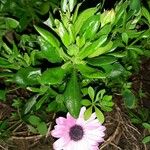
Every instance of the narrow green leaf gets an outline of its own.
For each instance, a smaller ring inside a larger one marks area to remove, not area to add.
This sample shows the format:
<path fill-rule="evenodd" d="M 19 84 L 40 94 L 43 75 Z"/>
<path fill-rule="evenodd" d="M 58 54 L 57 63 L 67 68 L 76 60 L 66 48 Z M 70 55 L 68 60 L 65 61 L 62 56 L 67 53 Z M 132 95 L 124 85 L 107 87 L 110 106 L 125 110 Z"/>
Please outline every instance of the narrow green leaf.
<path fill-rule="evenodd" d="M 144 7 L 142 7 L 142 15 L 147 19 L 149 24 L 150 24 L 150 12 Z"/>
<path fill-rule="evenodd" d="M 45 94 L 45 95 L 41 97 L 38 101 L 35 106 L 36 106 L 36 110 L 40 109 L 43 104 L 44 103 L 47 98 L 48 100 L 48 94 Z"/>
<path fill-rule="evenodd" d="M 76 6 L 77 1 L 78 0 L 69 0 L 69 8 L 71 13 L 73 11 L 75 4 Z"/>
<path fill-rule="evenodd" d="M 91 106 L 87 109 L 86 110 L 84 113 L 84 116 L 85 120 L 88 120 L 90 117 L 92 113 L 92 106 Z"/>
<path fill-rule="evenodd" d="M 68 110 L 72 116 L 76 117 L 77 118 L 80 111 L 81 104 L 80 103 L 81 100 L 80 89 L 78 81 L 77 74 L 75 70 L 74 69 L 70 80 L 67 84 L 67 85 L 64 95 L 64 101 Z"/>
<path fill-rule="evenodd" d="M 28 100 L 24 107 L 24 114 L 27 114 L 35 104 L 38 97 L 38 95 L 35 96 Z"/>
<path fill-rule="evenodd" d="M 125 33 L 122 33 L 122 38 L 123 42 L 127 45 L 128 43 L 128 37 L 127 33 L 123 32 Z"/>
<path fill-rule="evenodd" d="M 103 114 L 97 107 L 93 107 L 95 108 L 95 112 L 98 120 L 99 120 L 100 123 L 103 123 L 105 119 Z"/>
<path fill-rule="evenodd" d="M 90 86 L 88 89 L 88 93 L 92 101 L 93 100 L 94 100 L 95 93 L 94 89 Z"/>
<path fill-rule="evenodd" d="M 55 30 L 60 37 L 62 41 L 66 47 L 70 45 L 72 41 L 70 39 L 68 32 L 62 23 L 57 19 L 55 19 L 56 30 L 55 28 Z"/>

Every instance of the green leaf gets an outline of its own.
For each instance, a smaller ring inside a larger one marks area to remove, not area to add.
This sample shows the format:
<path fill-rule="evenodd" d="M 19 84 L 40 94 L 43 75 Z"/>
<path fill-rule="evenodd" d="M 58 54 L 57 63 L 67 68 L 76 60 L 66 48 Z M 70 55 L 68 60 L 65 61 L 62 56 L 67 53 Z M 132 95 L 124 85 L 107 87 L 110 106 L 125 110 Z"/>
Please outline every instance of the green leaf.
<path fill-rule="evenodd" d="M 100 51 L 98 50 L 103 43 L 107 40 L 107 35 L 104 35 L 100 37 L 100 38 L 89 45 L 83 47 L 79 53 L 80 54 L 78 54 L 80 59 L 83 59 L 87 57 L 88 56 L 92 55 L 95 51 Z"/>
<path fill-rule="evenodd" d="M 60 67 L 56 67 L 58 68 L 52 68 L 46 70 L 46 72 L 45 70 L 41 76 L 40 81 L 41 84 L 60 84 L 62 81 L 65 75 L 65 70 Z"/>
<path fill-rule="evenodd" d="M 58 49 L 59 49 L 60 44 L 57 38 L 51 33 L 46 30 L 36 26 L 34 26 L 35 28 L 43 38 L 47 41 L 54 47 Z"/>
<path fill-rule="evenodd" d="M 72 12 L 74 8 L 75 4 L 76 6 L 77 0 L 69 0 L 69 8 L 70 12 Z"/>
<path fill-rule="evenodd" d="M 24 114 L 27 114 L 35 104 L 38 97 L 38 95 L 35 96 L 28 100 L 24 107 Z"/>
<path fill-rule="evenodd" d="M 6 17 L 8 18 L 5 18 L 6 27 L 9 28 L 16 28 L 19 24 L 20 23 L 16 20 L 11 18 Z"/>
<path fill-rule="evenodd" d="M 41 50 L 39 53 L 42 58 L 44 58 L 53 63 L 60 62 L 62 61 L 62 58 L 61 58 L 59 53 L 57 49 L 56 51 L 56 47 L 55 49 L 51 44 L 48 43 L 50 42 L 48 42 L 42 38 L 39 38 L 39 39 Z"/>
<path fill-rule="evenodd" d="M 41 70 L 37 68 L 27 67 L 29 68 L 21 68 L 14 76 L 14 81 L 18 84 L 23 86 L 32 85 L 37 85 L 38 83 L 38 78 L 39 78 L 41 74 Z"/>
<path fill-rule="evenodd" d="M 105 73 L 104 73 L 97 69 L 90 67 L 87 65 L 78 65 L 76 66 L 79 71 L 80 71 L 82 75 L 88 78 L 93 78 L 102 79 L 106 78 L 106 77 Z"/>
<path fill-rule="evenodd" d="M 97 37 L 99 37 L 103 35 L 108 35 L 110 32 L 112 28 L 110 24 L 108 24 L 103 27 L 102 28 L 97 34 Z"/>
<path fill-rule="evenodd" d="M 0 67 L 3 68 L 17 69 L 18 69 L 18 66 L 14 66 L 16 65 L 9 62 L 9 61 L 1 57 L 0 58 Z"/>
<path fill-rule="evenodd" d="M 97 50 L 96 48 L 94 52 L 93 50 L 93 54 L 92 52 L 88 57 L 90 58 L 98 56 L 108 52 L 112 49 L 113 43 L 112 41 L 109 41 L 105 46 L 101 47 L 100 46 Z"/>
<path fill-rule="evenodd" d="M 101 27 L 105 26 L 107 23 L 111 23 L 112 24 L 115 20 L 115 12 L 112 8 L 111 10 L 105 11 L 101 14 L 100 21 L 101 23 Z"/>
<path fill-rule="evenodd" d="M 91 105 L 91 101 L 87 99 L 83 99 L 81 102 L 82 105 L 86 106 L 90 106 Z"/>
<path fill-rule="evenodd" d="M 84 36 L 86 40 L 89 39 L 91 39 L 96 33 L 99 27 L 100 23 L 100 15 L 94 15 L 92 16 L 86 20 L 81 29 L 79 33 L 80 35 Z"/>
<path fill-rule="evenodd" d="M 0 100 L 5 101 L 6 99 L 6 91 L 4 90 L 0 90 Z"/>
<path fill-rule="evenodd" d="M 38 132 L 42 135 L 46 135 L 48 128 L 47 130 L 47 126 L 45 122 L 42 122 L 38 124 L 37 128 Z"/>
<path fill-rule="evenodd" d="M 71 44 L 72 40 L 71 42 L 68 32 L 62 23 L 57 19 L 55 19 L 56 30 L 55 28 L 55 30 L 60 37 L 65 46 L 67 47 Z"/>
<path fill-rule="evenodd" d="M 76 36 L 79 32 L 82 26 L 87 19 L 95 14 L 98 9 L 95 7 L 91 8 L 85 10 L 80 14 L 79 15 L 77 19 L 74 24 L 75 30 L 75 34 Z"/>
<path fill-rule="evenodd" d="M 101 56 L 93 58 L 89 58 L 87 59 L 87 63 L 94 66 L 99 66 L 104 65 L 111 64 L 117 61 L 117 59 L 116 58 L 112 56 L 107 55 L 105 56 Z"/>
<path fill-rule="evenodd" d="M 98 120 L 99 120 L 100 123 L 103 123 L 105 119 L 103 114 L 97 107 L 93 107 L 95 108 L 95 112 Z"/>
<path fill-rule="evenodd" d="M 70 80 L 67 84 L 67 85 L 64 95 L 64 101 L 68 110 L 72 116 L 77 118 L 80 111 L 81 104 L 80 103 L 81 100 L 80 89 L 78 81 L 77 74 L 75 70 L 74 69 Z"/>
<path fill-rule="evenodd" d="M 123 34 L 122 32 L 122 39 L 123 41 L 127 46 L 128 42 L 128 34 L 124 32 Z"/>
<path fill-rule="evenodd" d="M 150 12 L 144 7 L 142 7 L 142 15 L 147 19 L 149 24 L 150 24 Z"/>
<path fill-rule="evenodd" d="M 149 141 L 150 143 L 150 136 L 148 136 L 144 137 L 144 139 L 142 141 L 142 143 L 147 144 Z"/>
<path fill-rule="evenodd" d="M 89 119 L 92 113 L 92 106 L 91 106 L 87 109 L 86 110 L 84 113 L 84 119 L 87 120 Z"/>
<path fill-rule="evenodd" d="M 52 102 L 48 104 L 48 106 L 46 110 L 48 112 L 56 112 L 57 110 L 57 102 L 55 100 L 53 101 Z"/>
<path fill-rule="evenodd" d="M 95 93 L 94 89 L 90 86 L 88 89 L 88 93 L 92 101 L 93 100 L 94 100 Z"/>
<path fill-rule="evenodd" d="M 150 124 L 148 123 L 143 123 L 141 124 L 145 127 L 143 128 L 150 130 Z"/>
<path fill-rule="evenodd" d="M 47 95 L 49 94 L 45 94 L 45 95 L 41 97 L 38 101 L 35 106 L 36 106 L 36 110 L 40 109 L 43 104 L 46 100 L 46 98 L 47 100 L 49 96 Z"/>
<path fill-rule="evenodd" d="M 126 107 L 131 108 L 129 109 L 134 109 L 136 107 L 137 101 L 137 100 L 134 94 L 128 89 L 124 90 L 122 93 L 124 102 Z"/>
<path fill-rule="evenodd" d="M 32 125 L 37 126 L 38 126 L 38 125 L 41 121 L 42 120 L 38 117 L 34 115 L 30 115 L 32 116 L 29 116 L 28 120 Z"/>
<path fill-rule="evenodd" d="M 66 12 L 68 6 L 67 5 L 68 0 L 61 0 L 61 10 L 64 12 Z"/>
<path fill-rule="evenodd" d="M 119 76 L 123 74 L 125 74 L 126 71 L 125 68 L 121 64 L 117 62 L 111 65 L 104 66 L 104 69 L 107 72 L 107 69 L 108 69 L 109 72 L 109 77 L 114 78 Z M 109 68 L 109 67 L 111 67 Z M 108 68 L 107 68 L 108 67 Z M 105 69 L 106 69 L 106 70 Z"/>
<path fill-rule="evenodd" d="M 130 0 L 130 5 L 129 5 L 131 10 L 136 11 L 134 12 L 138 12 L 139 11 L 141 7 L 141 3 L 140 0 Z"/>

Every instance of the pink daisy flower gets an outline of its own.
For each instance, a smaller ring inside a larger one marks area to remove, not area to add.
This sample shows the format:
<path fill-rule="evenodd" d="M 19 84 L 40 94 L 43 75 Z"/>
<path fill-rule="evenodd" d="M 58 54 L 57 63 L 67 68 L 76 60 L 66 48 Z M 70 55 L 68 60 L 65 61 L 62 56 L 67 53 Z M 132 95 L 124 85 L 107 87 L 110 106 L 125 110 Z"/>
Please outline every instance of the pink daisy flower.
<path fill-rule="evenodd" d="M 67 118 L 60 117 L 56 119 L 56 124 L 54 128 L 51 133 L 53 137 L 58 138 L 60 138 L 56 141 L 53 143 L 54 150 L 93 150 L 99 150 L 98 145 L 99 147 L 99 143 L 104 141 L 103 136 L 104 138 L 105 134 L 104 131 L 107 129 L 103 126 L 102 126 L 96 117 L 96 115 L 94 112 L 88 120 L 85 120 L 84 117 L 84 113 L 86 109 L 85 107 L 82 107 L 78 118 L 76 119 L 72 117 L 68 112 L 67 114 Z"/>

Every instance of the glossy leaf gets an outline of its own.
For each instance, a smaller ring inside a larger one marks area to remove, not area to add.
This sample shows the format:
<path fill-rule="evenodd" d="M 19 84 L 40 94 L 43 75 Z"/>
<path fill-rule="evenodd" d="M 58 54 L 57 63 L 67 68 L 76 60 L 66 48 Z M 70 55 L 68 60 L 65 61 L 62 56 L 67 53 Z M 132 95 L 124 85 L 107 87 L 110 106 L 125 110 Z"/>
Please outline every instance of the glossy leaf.
<path fill-rule="evenodd" d="M 81 35 L 85 37 L 85 39 L 91 39 L 96 33 L 99 27 L 100 23 L 100 15 L 94 15 L 92 16 L 86 20 L 82 27 L 81 28 L 80 32 L 78 33 Z"/>
<path fill-rule="evenodd" d="M 53 34 L 42 28 L 35 26 L 34 25 L 35 28 L 44 39 L 50 43 L 53 47 L 58 48 L 59 48 L 60 44 L 58 40 Z"/>
<path fill-rule="evenodd" d="M 107 55 L 105 56 L 101 56 L 93 58 L 91 58 L 87 59 L 87 63 L 93 66 L 99 66 L 104 65 L 111 64 L 117 61 L 117 59 L 116 58 L 112 56 Z"/>
<path fill-rule="evenodd" d="M 40 83 L 43 84 L 60 84 L 62 81 L 65 75 L 65 70 L 60 67 L 56 67 L 58 68 L 52 68 L 48 69 L 42 73 L 40 80 Z"/>
<path fill-rule="evenodd" d="M 82 75 L 88 78 L 93 78 L 102 79 L 106 78 L 106 77 L 105 73 L 101 72 L 100 70 L 96 69 L 93 68 L 88 66 L 89 65 L 77 65 L 77 69 L 79 70 Z"/>
<path fill-rule="evenodd" d="M 79 15 L 74 24 L 75 30 L 75 34 L 76 36 L 79 32 L 82 26 L 87 19 L 95 14 L 98 9 L 95 7 L 91 8 L 85 10 L 81 13 Z"/>
<path fill-rule="evenodd" d="M 73 72 L 69 81 L 67 84 L 67 85 L 64 95 L 64 101 L 67 108 L 70 113 L 70 114 L 76 118 L 78 117 L 80 111 L 81 103 L 80 105 L 81 101 L 80 89 L 79 85 L 76 71 L 74 69 Z"/>
<path fill-rule="evenodd" d="M 16 28 L 19 24 L 20 23 L 16 20 L 11 18 L 6 17 L 8 18 L 5 18 L 6 27 L 9 28 Z"/>
<path fill-rule="evenodd" d="M 82 48 L 78 55 L 79 55 L 80 59 L 83 59 L 91 55 L 96 51 L 98 51 L 98 50 L 103 43 L 107 40 L 107 35 L 104 35 L 102 36 L 97 40 L 92 43 L 88 46 L 86 48 L 86 46 Z"/>
<path fill-rule="evenodd" d="M 56 29 L 55 30 L 60 37 L 62 41 L 66 47 L 70 45 L 71 43 L 71 42 L 68 32 L 64 26 L 60 21 L 56 19 L 55 21 Z"/>
<path fill-rule="evenodd" d="M 24 86 L 30 85 L 34 85 L 39 84 L 38 82 L 38 78 L 39 78 L 41 74 L 41 70 L 37 68 L 27 67 L 29 68 L 21 68 L 14 76 L 14 81 L 18 84 Z"/>
<path fill-rule="evenodd" d="M 62 61 L 62 58 L 61 58 L 59 53 L 57 49 L 56 51 L 56 47 L 55 49 L 51 44 L 48 43 L 50 42 L 48 42 L 42 38 L 39 38 L 39 40 L 41 48 L 41 52 L 39 52 L 40 56 L 43 58 L 44 58 L 53 63 L 60 62 Z"/>
<path fill-rule="evenodd" d="M 90 54 L 92 55 L 87 56 L 90 58 L 95 57 L 101 55 L 110 51 L 113 45 L 113 42 L 111 41 L 104 46 L 105 47 L 100 47 L 94 51 L 92 51 L 94 52 Z"/>
<path fill-rule="evenodd" d="M 76 6 L 77 0 L 69 0 L 69 8 L 70 12 L 72 12 L 74 8 L 75 4 Z"/>

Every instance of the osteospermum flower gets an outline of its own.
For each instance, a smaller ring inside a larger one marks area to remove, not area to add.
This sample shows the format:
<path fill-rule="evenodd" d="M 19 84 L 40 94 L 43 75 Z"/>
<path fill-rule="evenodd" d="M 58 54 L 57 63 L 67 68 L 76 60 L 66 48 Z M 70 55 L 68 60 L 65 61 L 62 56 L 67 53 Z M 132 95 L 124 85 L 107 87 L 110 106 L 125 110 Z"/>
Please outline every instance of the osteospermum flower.
<path fill-rule="evenodd" d="M 67 118 L 60 117 L 56 119 L 56 124 L 54 128 L 51 133 L 53 137 L 58 138 L 60 138 L 58 140 L 54 142 L 53 146 L 55 150 L 98 150 L 99 143 L 104 141 L 103 137 L 105 136 L 104 131 L 107 129 L 103 126 L 102 126 L 96 117 L 96 115 L 94 112 L 88 120 L 85 120 L 84 117 L 84 113 L 86 109 L 85 107 L 82 107 L 78 118 L 76 119 L 72 117 L 68 112 L 67 114 Z"/>

